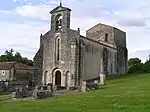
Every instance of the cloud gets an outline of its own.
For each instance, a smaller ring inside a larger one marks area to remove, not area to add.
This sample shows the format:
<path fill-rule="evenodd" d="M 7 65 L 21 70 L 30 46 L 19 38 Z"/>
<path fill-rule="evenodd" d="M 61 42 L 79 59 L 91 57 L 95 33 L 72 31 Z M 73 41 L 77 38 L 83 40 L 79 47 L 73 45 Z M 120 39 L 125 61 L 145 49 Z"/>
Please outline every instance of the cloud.
<path fill-rule="evenodd" d="M 33 0 L 14 0 L 12 1 L 16 3 L 17 2 L 23 2 L 28 3 L 32 1 Z"/>
<path fill-rule="evenodd" d="M 95 0 L 94 2 L 90 0 L 63 0 L 63 5 L 72 9 L 71 18 L 71 27 L 72 29 L 76 29 L 79 27 L 81 30 L 81 34 L 85 36 L 85 31 L 96 24 L 101 23 L 102 23 L 117 27 L 127 32 L 127 46 L 129 50 L 129 53 L 150 48 L 150 43 L 149 45 L 150 37 L 149 39 L 150 27 L 150 13 L 149 15 L 150 7 L 150 1 L 146 0 L 144 1 L 146 2 L 134 0 L 112 0 L 114 1 L 106 0 Z M 27 50 L 28 49 L 33 48 L 31 52 L 36 52 L 36 47 L 38 50 L 39 44 L 39 36 L 41 32 L 45 32 L 49 30 L 50 22 L 50 18 L 51 18 L 49 13 L 52 9 L 58 5 L 59 5 L 59 0 L 42 0 L 35 3 L 35 0 L 14 0 L 14 2 L 26 2 L 26 4 L 18 6 L 15 9 L 11 10 L 4 10 L 0 11 L 0 16 L 4 16 L 1 14 L 4 13 L 7 15 L 11 16 L 11 18 L 16 19 L 15 23 L 10 22 L 10 20 L 6 22 L 2 23 L 1 21 L 0 26 L 0 30 L 3 32 L 2 35 L 5 39 L 2 41 L 0 43 L 3 47 L 4 48 L 13 47 L 22 52 Z M 29 54 L 30 58 L 34 56 L 29 53 L 25 53 L 25 55 Z M 23 23 L 18 23 L 18 21 L 23 21 Z M 33 4 L 27 4 L 28 2 Z M 7 38 L 9 42 L 6 40 Z M 19 43 L 16 45 L 14 44 Z M 44 20 L 45 22 L 42 21 Z M 6 29 L 8 30 L 3 30 Z"/>
<path fill-rule="evenodd" d="M 6 50 L 10 50 L 8 49 L 12 48 L 16 51 L 21 53 L 23 56 L 28 57 L 31 59 L 32 59 L 34 55 L 32 54 L 35 54 L 39 47 L 40 38 L 40 34 L 46 32 L 49 26 L 48 25 L 43 23 L 41 24 L 32 23 L 21 24 L 6 22 L 0 22 L 1 38 L 2 38 L 0 42 L 1 48 L 1 50 L 5 50 L 0 52 L 2 53 Z"/>
<path fill-rule="evenodd" d="M 47 5 L 35 5 L 37 6 L 31 5 L 25 5 L 21 7 L 17 7 L 15 10 L 15 13 L 17 13 L 21 15 L 26 17 L 37 18 L 43 20 L 48 20 L 50 15 L 49 12 L 52 8 L 51 6 Z"/>
<path fill-rule="evenodd" d="M 130 27 L 134 26 L 135 27 L 142 27 L 146 26 L 146 21 L 144 19 L 132 18 L 122 18 L 124 19 L 119 19 L 117 23 L 121 26 Z"/>
<path fill-rule="evenodd" d="M 150 50 L 149 48 L 148 50 L 144 50 L 133 52 L 129 54 L 129 58 L 135 58 L 136 57 L 142 60 L 142 62 L 146 62 L 144 61 L 149 60 Z"/>

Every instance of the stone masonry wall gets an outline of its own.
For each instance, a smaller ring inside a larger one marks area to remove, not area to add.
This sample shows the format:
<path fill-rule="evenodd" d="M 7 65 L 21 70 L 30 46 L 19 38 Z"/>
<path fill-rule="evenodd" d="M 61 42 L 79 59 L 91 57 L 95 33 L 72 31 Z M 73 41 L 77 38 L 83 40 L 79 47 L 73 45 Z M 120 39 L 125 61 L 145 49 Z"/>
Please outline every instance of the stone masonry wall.
<path fill-rule="evenodd" d="M 80 60 L 83 61 L 84 65 L 83 63 L 84 67 L 83 66 L 84 70 L 84 73 L 82 77 L 82 80 L 88 80 L 93 79 L 99 77 L 100 74 L 104 72 L 103 69 L 103 65 L 104 67 L 103 63 L 104 59 L 103 61 L 103 49 L 105 48 L 109 51 L 108 58 L 108 63 L 107 61 L 108 65 L 107 67 L 108 71 L 108 75 L 111 75 L 116 73 L 116 69 L 112 70 L 112 69 L 117 67 L 116 66 L 114 63 L 115 59 L 114 54 L 115 56 L 116 52 L 115 48 L 111 48 L 100 44 L 101 43 L 95 42 L 90 40 L 85 37 L 81 37 L 81 40 L 79 40 L 84 42 L 85 47 L 84 51 L 81 52 L 84 52 L 83 55 Z"/>
<path fill-rule="evenodd" d="M 107 43 L 109 43 L 113 45 L 116 45 L 117 49 L 117 56 L 114 55 L 113 57 L 115 57 L 117 62 L 116 61 L 117 65 L 117 74 L 126 74 L 127 72 L 127 55 L 128 57 L 127 51 L 128 53 L 126 46 L 126 33 L 116 28 L 106 25 L 102 24 L 99 24 L 86 31 L 86 35 L 88 39 L 89 38 L 93 39 L 97 41 L 105 41 L 105 36 L 106 32 L 108 35 L 108 39 Z M 109 68 L 111 68 L 111 66 L 112 65 L 107 65 L 110 66 Z M 111 55 L 111 53 L 108 54 Z M 110 69 L 109 71 L 111 71 Z"/>
<path fill-rule="evenodd" d="M 54 77 L 55 74 L 53 74 L 55 69 L 57 69 L 61 70 L 62 76 L 63 77 L 65 76 L 67 72 L 70 72 L 73 78 L 72 81 L 73 85 L 74 85 L 77 79 L 77 68 L 78 70 L 76 63 L 77 65 L 77 59 L 76 55 L 78 50 L 77 49 L 77 39 L 79 36 L 78 31 L 67 29 L 63 29 L 58 33 L 54 33 L 52 32 L 47 35 L 47 37 L 43 37 L 48 39 L 44 40 L 44 43 L 43 48 L 44 46 L 43 55 L 43 76 L 44 74 L 47 70 L 49 75 Z M 57 37 L 61 38 L 60 39 L 60 60 L 57 62 L 56 63 L 55 52 L 56 47 L 55 45 L 56 41 L 55 43 Z M 47 84 L 48 83 L 52 83 L 52 82 L 48 76 Z M 70 47 L 73 45 L 75 46 L 75 50 L 74 50 Z M 63 83 L 65 82 L 66 81 L 62 80 Z M 75 53 L 75 55 L 71 54 L 74 53 Z"/>
<path fill-rule="evenodd" d="M 43 59 L 43 49 L 41 46 L 40 48 L 36 54 L 33 60 L 34 60 L 33 63 L 34 72 L 33 70 L 34 74 L 34 80 L 36 85 L 41 85 L 42 81 L 41 78 L 42 80 L 42 73 Z"/>
<path fill-rule="evenodd" d="M 101 24 L 99 24 L 86 31 L 86 37 L 92 39 L 96 41 L 105 41 L 105 34 L 108 34 L 108 38 L 107 43 L 112 44 L 114 44 L 114 31 L 113 27 L 107 25 Z"/>
<path fill-rule="evenodd" d="M 9 80 L 10 80 L 10 70 L 0 70 L 0 79 L 4 81 Z"/>
<path fill-rule="evenodd" d="M 118 29 L 114 28 L 114 30 L 115 34 L 114 32 L 115 41 L 117 48 L 117 58 L 118 70 L 118 74 L 122 75 L 120 74 L 126 74 L 127 72 L 127 59 L 128 53 L 127 55 L 126 40 L 126 33 Z"/>

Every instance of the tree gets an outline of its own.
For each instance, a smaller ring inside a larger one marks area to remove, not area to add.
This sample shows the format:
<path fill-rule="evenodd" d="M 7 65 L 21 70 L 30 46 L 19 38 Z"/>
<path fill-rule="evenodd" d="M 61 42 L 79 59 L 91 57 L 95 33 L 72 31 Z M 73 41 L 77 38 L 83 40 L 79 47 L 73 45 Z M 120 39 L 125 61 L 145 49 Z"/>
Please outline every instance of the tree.
<path fill-rule="evenodd" d="M 141 60 L 138 58 L 132 58 L 128 60 L 128 64 L 129 66 L 135 64 L 141 63 Z"/>
<path fill-rule="evenodd" d="M 142 61 L 138 58 L 132 58 L 128 60 L 128 73 L 140 73 L 145 72 L 144 64 L 140 62 Z"/>
<path fill-rule="evenodd" d="M 4 54 L 5 55 L 1 55 L 0 61 L 14 61 L 14 57 L 13 54 L 14 50 L 12 49 L 8 51 L 7 49 Z"/>
<path fill-rule="evenodd" d="M 14 56 L 15 60 L 15 61 L 20 62 L 21 62 L 22 58 L 21 54 L 18 52 L 16 52 Z"/>
<path fill-rule="evenodd" d="M 6 55 L 14 56 L 13 55 L 14 50 L 12 48 L 10 51 L 6 50 L 5 52 L 5 56 Z"/>
<path fill-rule="evenodd" d="M 28 59 L 29 58 L 26 58 L 22 57 L 20 53 L 18 52 L 14 53 L 14 50 L 12 49 L 10 50 L 6 50 L 4 54 L 0 56 L 0 62 L 7 62 L 14 61 L 25 64 L 31 66 L 33 66 L 33 61 Z M 14 54 L 15 54 L 15 55 L 14 56 Z"/>
<path fill-rule="evenodd" d="M 150 73 L 150 60 L 147 60 L 144 65 L 144 68 L 146 73 Z"/>

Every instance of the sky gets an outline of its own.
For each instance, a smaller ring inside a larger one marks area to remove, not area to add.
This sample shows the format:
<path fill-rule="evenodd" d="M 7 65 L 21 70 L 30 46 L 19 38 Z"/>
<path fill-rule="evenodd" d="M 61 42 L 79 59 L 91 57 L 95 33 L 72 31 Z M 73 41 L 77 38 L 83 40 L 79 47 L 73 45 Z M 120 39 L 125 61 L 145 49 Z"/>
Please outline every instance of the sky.
<path fill-rule="evenodd" d="M 62 0 L 63 6 L 68 7 L 72 9 L 71 16 L 71 28 L 77 30 L 79 27 L 81 30 L 81 34 L 85 36 L 85 31 L 96 24 L 101 23 L 113 26 L 119 28 L 127 33 L 127 46 L 129 54 L 129 58 L 138 57 L 144 61 L 149 58 L 150 50 L 150 36 L 149 38 L 150 32 L 150 1 L 146 0 L 142 1 L 142 0 L 136 1 L 138 0 Z M 49 12 L 54 8 L 59 5 L 59 0 L 1 0 L 0 5 L 0 54 L 3 54 L 7 50 L 12 48 L 16 51 L 21 53 L 23 57 L 27 57 L 32 60 L 39 47 L 40 41 L 40 34 L 43 34 L 50 30 L 50 22 L 51 16 Z"/>

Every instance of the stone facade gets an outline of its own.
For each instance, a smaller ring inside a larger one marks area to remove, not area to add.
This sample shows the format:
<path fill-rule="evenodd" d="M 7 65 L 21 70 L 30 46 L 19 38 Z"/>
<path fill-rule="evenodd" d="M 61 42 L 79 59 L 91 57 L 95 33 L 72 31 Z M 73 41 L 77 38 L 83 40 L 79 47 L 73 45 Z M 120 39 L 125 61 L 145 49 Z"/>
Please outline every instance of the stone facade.
<path fill-rule="evenodd" d="M 33 68 L 24 64 L 19 63 L 15 62 L 0 62 L 0 81 L 12 81 L 16 80 L 14 81 L 22 80 L 24 81 L 25 80 L 27 75 L 30 75 L 32 79 L 33 72 Z"/>
<path fill-rule="evenodd" d="M 0 71 L 0 81 L 1 81 L 5 80 L 3 81 L 9 80 L 13 80 L 14 75 L 13 72 L 12 73 L 11 75 L 10 72 L 11 71 L 15 71 L 13 69 L 13 68 L 10 70 L 3 70 L 5 69 L 1 70 Z"/>
<path fill-rule="evenodd" d="M 37 86 L 43 84 L 43 85 L 51 83 L 55 86 L 60 87 L 65 87 L 67 88 L 77 86 L 77 87 L 81 85 L 82 81 L 86 81 L 95 79 L 99 79 L 100 74 L 112 75 L 119 74 L 127 74 L 127 58 L 126 37 L 126 33 L 120 30 L 113 27 L 107 25 L 99 24 L 86 31 L 86 37 L 80 35 L 80 29 L 74 30 L 70 29 L 70 15 L 71 9 L 64 7 L 60 4 L 60 5 L 51 11 L 51 29 L 45 34 L 40 36 L 40 47 L 34 58 L 34 77 L 37 82 Z"/>

